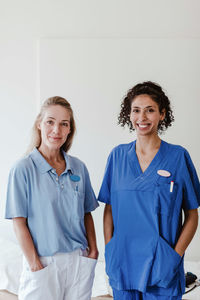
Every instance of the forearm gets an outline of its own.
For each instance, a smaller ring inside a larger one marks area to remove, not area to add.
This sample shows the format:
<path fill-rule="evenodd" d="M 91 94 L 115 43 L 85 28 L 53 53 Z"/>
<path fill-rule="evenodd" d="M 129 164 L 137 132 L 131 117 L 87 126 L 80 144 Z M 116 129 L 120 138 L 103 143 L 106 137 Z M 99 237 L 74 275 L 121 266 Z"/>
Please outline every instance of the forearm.
<path fill-rule="evenodd" d="M 96 241 L 96 237 L 94 225 L 93 219 L 91 213 L 86 213 L 85 216 L 84 220 L 86 233 L 86 237 L 88 242 L 89 252 L 88 257 L 96 259 L 98 258 L 98 251 Z"/>
<path fill-rule="evenodd" d="M 185 219 L 181 233 L 179 238 L 175 247 L 175 251 L 181 256 L 185 253 L 185 251 L 190 243 L 196 231 L 198 224 L 198 213 L 197 209 L 193 209 L 185 212 Z"/>
<path fill-rule="evenodd" d="M 113 231 L 114 227 L 113 225 L 112 210 L 111 205 L 107 204 L 106 205 L 104 211 L 104 234 L 105 244 L 107 244 L 111 239 L 113 235 Z"/>
<path fill-rule="evenodd" d="M 14 230 L 18 241 L 25 256 L 29 264 L 31 271 L 36 271 L 43 268 L 33 242 L 30 232 L 26 224 L 26 219 L 24 218 L 14 218 L 13 221 Z"/>

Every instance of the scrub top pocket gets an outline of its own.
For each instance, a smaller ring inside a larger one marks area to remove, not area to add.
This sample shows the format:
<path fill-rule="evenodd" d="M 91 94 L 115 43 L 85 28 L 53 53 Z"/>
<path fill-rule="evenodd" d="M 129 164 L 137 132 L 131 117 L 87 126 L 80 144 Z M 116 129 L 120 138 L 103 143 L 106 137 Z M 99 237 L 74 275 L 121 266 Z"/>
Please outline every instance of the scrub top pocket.
<path fill-rule="evenodd" d="M 105 254 L 106 268 L 106 272 L 110 278 L 116 280 L 117 274 L 116 270 L 118 270 L 117 266 L 116 265 L 117 259 L 115 253 L 116 255 L 116 250 L 114 246 L 114 238 L 112 237 L 110 241 L 105 245 Z"/>
<path fill-rule="evenodd" d="M 182 258 L 165 240 L 161 237 L 159 237 L 154 259 L 152 264 L 152 268 L 148 284 L 150 286 L 156 286 L 166 288 L 173 286 L 174 283 L 177 287 L 177 279 L 178 277 L 176 276 L 179 272 L 180 267 L 182 259 Z M 177 291 L 178 295 L 179 291 Z"/>
<path fill-rule="evenodd" d="M 156 186 L 155 195 L 155 205 L 154 205 L 156 213 L 162 214 L 167 216 L 171 216 L 175 206 L 176 196 L 177 192 L 177 188 L 176 184 L 173 185 L 173 189 L 174 190 L 170 191 L 170 183 L 167 183 L 163 184 Z"/>

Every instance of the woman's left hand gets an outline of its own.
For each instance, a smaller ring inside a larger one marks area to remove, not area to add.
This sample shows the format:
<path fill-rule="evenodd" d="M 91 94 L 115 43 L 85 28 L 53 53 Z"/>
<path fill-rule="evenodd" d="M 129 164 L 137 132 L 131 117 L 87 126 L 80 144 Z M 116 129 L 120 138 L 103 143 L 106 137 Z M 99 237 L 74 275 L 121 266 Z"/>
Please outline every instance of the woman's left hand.
<path fill-rule="evenodd" d="M 90 212 L 85 214 L 84 223 L 85 221 L 86 236 L 88 243 L 88 249 L 87 247 L 88 254 L 88 258 L 97 259 L 99 254 L 98 251 L 96 243 L 96 237 L 95 232 L 93 219 L 91 214 Z"/>
<path fill-rule="evenodd" d="M 182 257 L 191 241 L 196 231 L 198 224 L 198 210 L 196 209 L 192 209 L 190 210 L 186 210 L 184 211 L 185 215 L 185 218 L 181 233 L 178 240 L 176 245 L 174 249 L 178 254 Z"/>
<path fill-rule="evenodd" d="M 99 253 L 97 249 L 93 250 L 88 249 L 88 258 L 97 259 L 98 259 L 98 257 Z"/>

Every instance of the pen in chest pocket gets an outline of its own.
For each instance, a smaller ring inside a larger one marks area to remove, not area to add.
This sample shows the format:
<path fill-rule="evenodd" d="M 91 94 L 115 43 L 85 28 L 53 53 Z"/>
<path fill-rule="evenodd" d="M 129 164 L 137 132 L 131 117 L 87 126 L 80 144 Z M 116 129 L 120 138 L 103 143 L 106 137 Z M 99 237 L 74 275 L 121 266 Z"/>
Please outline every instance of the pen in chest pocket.
<path fill-rule="evenodd" d="M 78 187 L 78 183 L 80 180 L 80 176 L 72 174 L 70 176 L 71 181 L 74 182 L 75 186 L 75 191 L 78 192 L 79 188 Z"/>
<path fill-rule="evenodd" d="M 173 192 L 174 182 L 175 181 L 171 181 L 170 186 L 170 193 L 172 193 Z"/>

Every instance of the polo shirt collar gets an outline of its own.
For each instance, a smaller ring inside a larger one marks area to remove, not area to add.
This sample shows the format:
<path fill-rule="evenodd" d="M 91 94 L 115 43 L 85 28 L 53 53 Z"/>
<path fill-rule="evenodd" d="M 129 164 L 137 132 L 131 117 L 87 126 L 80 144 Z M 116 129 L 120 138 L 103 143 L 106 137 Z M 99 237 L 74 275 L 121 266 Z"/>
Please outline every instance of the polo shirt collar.
<path fill-rule="evenodd" d="M 31 158 L 32 158 L 36 166 L 39 170 L 41 173 L 45 173 L 51 170 L 55 170 L 53 168 L 45 159 L 36 147 L 35 147 L 30 154 Z M 66 162 L 66 168 L 64 172 L 62 173 L 67 173 L 68 171 L 72 173 L 73 175 L 73 169 L 70 163 L 70 160 L 68 156 L 65 151 L 62 150 L 63 155 Z"/>
<path fill-rule="evenodd" d="M 62 151 L 66 164 L 66 168 L 64 172 L 64 173 L 71 172 L 73 175 L 74 173 L 74 172 L 71 162 L 69 154 L 68 156 L 67 154 L 63 149 Z"/>

